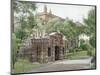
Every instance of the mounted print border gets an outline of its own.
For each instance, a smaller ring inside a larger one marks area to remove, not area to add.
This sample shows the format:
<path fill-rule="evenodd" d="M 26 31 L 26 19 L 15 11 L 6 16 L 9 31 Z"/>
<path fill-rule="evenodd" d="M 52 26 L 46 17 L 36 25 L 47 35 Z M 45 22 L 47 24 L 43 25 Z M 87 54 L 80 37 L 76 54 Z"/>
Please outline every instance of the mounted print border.
<path fill-rule="evenodd" d="M 39 73 L 56 72 L 71 71 L 90 70 L 95 70 L 96 68 L 96 6 L 94 5 L 73 4 L 63 3 L 43 2 L 31 1 L 27 1 L 11 0 L 11 74 L 28 74 Z"/>

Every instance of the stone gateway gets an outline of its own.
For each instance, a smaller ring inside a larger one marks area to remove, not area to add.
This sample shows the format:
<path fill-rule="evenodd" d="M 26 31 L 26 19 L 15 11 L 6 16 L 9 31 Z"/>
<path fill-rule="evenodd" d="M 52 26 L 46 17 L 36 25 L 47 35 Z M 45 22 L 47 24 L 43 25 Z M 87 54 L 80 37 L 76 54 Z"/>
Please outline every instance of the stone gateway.
<path fill-rule="evenodd" d="M 35 62 L 46 63 L 52 61 L 61 60 L 66 58 L 66 39 L 64 39 L 64 37 L 62 33 L 56 32 L 54 32 L 50 34 L 49 35 L 44 37 L 45 38 L 31 38 L 31 47 L 29 48 L 24 48 L 20 51 L 23 51 L 19 53 L 21 53 L 21 56 L 25 57 L 29 57 L 30 61 Z"/>

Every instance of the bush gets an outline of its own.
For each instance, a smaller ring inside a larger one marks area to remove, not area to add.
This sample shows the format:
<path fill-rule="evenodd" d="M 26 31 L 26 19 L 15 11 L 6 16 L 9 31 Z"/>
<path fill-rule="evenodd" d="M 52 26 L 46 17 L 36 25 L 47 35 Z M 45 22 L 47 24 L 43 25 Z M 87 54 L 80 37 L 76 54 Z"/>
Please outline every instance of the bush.
<path fill-rule="evenodd" d="M 78 48 L 73 48 L 75 49 L 71 49 L 69 50 L 70 54 L 72 51 L 74 53 L 75 52 L 82 51 L 82 49 Z"/>
<path fill-rule="evenodd" d="M 69 53 L 73 52 L 73 49 L 69 49 Z"/>
<path fill-rule="evenodd" d="M 93 35 L 93 37 L 91 37 L 89 42 L 91 45 L 91 46 L 95 48 L 96 46 L 96 39 Z"/>
<path fill-rule="evenodd" d="M 87 51 L 87 55 L 92 56 L 92 52 L 93 51 L 89 50 Z"/>
<path fill-rule="evenodd" d="M 81 44 L 80 47 L 80 49 L 84 50 L 88 50 L 92 47 L 88 44 Z"/>
<path fill-rule="evenodd" d="M 80 48 L 75 48 L 74 50 L 77 52 L 83 50 Z"/>

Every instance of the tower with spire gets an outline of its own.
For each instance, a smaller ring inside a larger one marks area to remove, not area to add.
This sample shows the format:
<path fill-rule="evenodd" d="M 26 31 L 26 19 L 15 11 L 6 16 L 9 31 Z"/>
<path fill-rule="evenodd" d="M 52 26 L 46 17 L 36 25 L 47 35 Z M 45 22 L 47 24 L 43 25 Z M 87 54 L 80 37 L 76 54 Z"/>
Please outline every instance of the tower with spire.
<path fill-rule="evenodd" d="M 44 9 L 44 13 L 47 14 L 47 6 L 45 4 Z"/>
<path fill-rule="evenodd" d="M 54 18 L 58 18 L 63 21 L 64 19 L 60 17 L 53 14 L 50 8 L 48 12 L 48 10 L 47 5 L 44 5 L 43 12 L 41 12 L 36 15 L 38 19 L 40 19 L 41 20 L 43 25 L 45 25 L 49 22 L 48 21 Z"/>

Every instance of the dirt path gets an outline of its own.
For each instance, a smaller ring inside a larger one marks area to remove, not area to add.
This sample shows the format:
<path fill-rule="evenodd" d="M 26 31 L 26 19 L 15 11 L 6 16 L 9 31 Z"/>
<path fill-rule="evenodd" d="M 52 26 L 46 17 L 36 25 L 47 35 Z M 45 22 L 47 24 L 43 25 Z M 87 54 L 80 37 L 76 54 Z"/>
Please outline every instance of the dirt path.
<path fill-rule="evenodd" d="M 45 64 L 42 66 L 38 68 L 34 69 L 31 71 L 29 72 L 40 72 L 53 71 L 67 70 L 73 70 L 82 69 L 86 69 L 90 68 L 90 64 L 91 58 L 92 57 L 84 59 L 72 60 L 61 60 L 54 62 L 46 64 Z"/>

